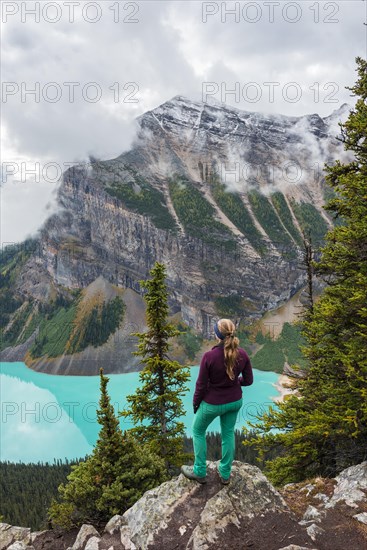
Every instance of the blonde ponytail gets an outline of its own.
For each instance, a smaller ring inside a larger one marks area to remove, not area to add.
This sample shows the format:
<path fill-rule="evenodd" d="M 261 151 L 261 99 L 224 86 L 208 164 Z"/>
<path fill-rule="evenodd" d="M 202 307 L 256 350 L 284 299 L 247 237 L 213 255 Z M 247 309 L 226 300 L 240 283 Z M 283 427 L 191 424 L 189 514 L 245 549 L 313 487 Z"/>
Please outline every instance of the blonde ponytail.
<path fill-rule="evenodd" d="M 234 370 L 237 359 L 239 355 L 238 347 L 239 345 L 239 339 L 234 335 L 236 327 L 232 321 L 228 319 L 222 319 L 218 321 L 218 327 L 222 335 L 225 336 L 224 340 L 224 354 L 226 370 L 227 374 L 232 381 L 235 377 Z"/>

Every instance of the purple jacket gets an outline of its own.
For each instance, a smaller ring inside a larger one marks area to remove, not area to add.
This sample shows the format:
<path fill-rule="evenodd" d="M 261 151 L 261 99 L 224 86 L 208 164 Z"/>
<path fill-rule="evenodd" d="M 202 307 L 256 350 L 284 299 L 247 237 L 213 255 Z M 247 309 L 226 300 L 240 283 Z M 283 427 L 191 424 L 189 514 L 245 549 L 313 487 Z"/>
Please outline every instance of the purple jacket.
<path fill-rule="evenodd" d="M 235 375 L 234 381 L 228 377 L 224 363 L 224 343 L 219 343 L 203 355 L 201 362 L 193 400 L 194 407 L 199 406 L 202 400 L 210 404 L 220 404 L 229 403 L 241 399 L 242 395 L 242 390 L 241 386 L 250 386 L 253 382 L 253 375 L 252 366 L 248 355 L 244 349 L 238 347 L 239 355 L 234 371 Z"/>

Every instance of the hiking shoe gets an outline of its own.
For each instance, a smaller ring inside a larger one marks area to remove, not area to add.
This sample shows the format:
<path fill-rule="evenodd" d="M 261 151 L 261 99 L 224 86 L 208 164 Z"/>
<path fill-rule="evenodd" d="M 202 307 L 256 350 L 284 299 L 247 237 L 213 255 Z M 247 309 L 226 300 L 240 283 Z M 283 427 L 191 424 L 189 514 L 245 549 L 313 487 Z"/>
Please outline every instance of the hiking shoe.
<path fill-rule="evenodd" d="M 222 477 L 220 473 L 218 467 L 217 470 L 220 480 L 223 485 L 226 485 L 230 483 L 230 478 L 226 479 Z"/>
<path fill-rule="evenodd" d="M 202 477 L 195 474 L 193 470 L 193 466 L 190 466 L 184 465 L 182 466 L 181 467 L 181 471 L 184 475 L 186 477 L 189 479 L 195 480 L 202 484 L 206 483 L 207 482 L 207 478 L 206 476 Z"/>

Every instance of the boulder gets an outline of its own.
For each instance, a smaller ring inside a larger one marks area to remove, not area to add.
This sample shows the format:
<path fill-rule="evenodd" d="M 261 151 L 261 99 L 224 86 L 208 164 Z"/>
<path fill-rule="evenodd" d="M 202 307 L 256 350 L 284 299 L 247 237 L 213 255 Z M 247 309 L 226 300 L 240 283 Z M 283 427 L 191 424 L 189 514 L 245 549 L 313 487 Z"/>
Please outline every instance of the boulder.
<path fill-rule="evenodd" d="M 308 527 L 307 528 L 307 532 L 312 539 L 314 542 L 318 536 L 324 534 L 325 530 L 314 523 Z"/>
<path fill-rule="evenodd" d="M 84 550 L 84 548 L 88 539 L 93 536 L 100 538 L 98 531 L 91 525 L 87 524 L 83 524 L 79 531 L 76 539 L 72 547 L 72 550 Z"/>
<path fill-rule="evenodd" d="M 106 525 L 104 529 L 104 532 L 109 534 L 113 534 L 118 531 L 123 524 L 124 521 L 121 515 L 116 514 L 116 515 L 111 518 Z"/>
<path fill-rule="evenodd" d="M 30 536 L 31 538 L 31 543 L 34 543 L 37 538 L 38 537 L 48 532 L 45 530 L 41 530 L 43 531 L 38 531 L 32 532 Z"/>
<path fill-rule="evenodd" d="M 9 550 L 35 550 L 33 546 L 28 545 L 22 541 L 17 541 L 13 543 L 6 549 Z"/>
<path fill-rule="evenodd" d="M 353 516 L 356 519 L 360 522 L 367 525 L 367 512 L 362 512 L 364 513 L 360 513 Z"/>
<path fill-rule="evenodd" d="M 311 542 L 304 527 L 300 526 L 283 498 L 256 466 L 234 461 L 229 485 L 221 485 L 217 471 L 217 462 L 207 462 L 207 470 L 208 484 L 202 485 L 188 479 L 182 474 L 145 493 L 142 498 L 122 515 L 121 542 L 128 550 L 143 550 L 170 547 L 174 544 L 176 549 L 204 550 L 222 545 L 235 550 L 243 548 L 242 539 L 245 535 L 248 542 L 255 541 L 260 527 L 264 547 L 279 539 L 279 548 L 284 541 L 284 533 L 295 543 L 303 544 Z M 253 547 L 258 549 L 257 542 Z M 278 526 L 274 531 L 274 523 Z"/>
<path fill-rule="evenodd" d="M 316 499 L 320 501 L 325 504 L 327 501 L 328 503 L 329 497 L 324 493 L 318 493 L 314 495 L 314 499 Z"/>
<path fill-rule="evenodd" d="M 92 536 L 93 537 L 89 538 L 85 547 L 84 550 L 99 550 L 100 537 Z"/>
<path fill-rule="evenodd" d="M 31 535 L 30 537 L 31 529 L 23 527 L 16 526 L 12 526 L 6 523 L 0 523 L 0 550 L 4 550 L 6 548 L 11 544 L 18 541 L 23 541 L 27 546 L 31 541 Z"/>
<path fill-rule="evenodd" d="M 305 513 L 304 514 L 302 519 L 300 523 L 302 525 L 306 524 L 310 522 L 321 521 L 323 514 L 324 516 L 326 512 L 318 510 L 315 506 L 309 505 Z"/>
<path fill-rule="evenodd" d="M 334 494 L 326 504 L 324 508 L 333 508 L 338 502 L 343 501 L 349 506 L 354 508 L 359 507 L 357 503 L 366 499 L 367 481 L 367 460 L 357 465 L 344 469 L 336 478 L 337 484 L 334 490 Z"/>

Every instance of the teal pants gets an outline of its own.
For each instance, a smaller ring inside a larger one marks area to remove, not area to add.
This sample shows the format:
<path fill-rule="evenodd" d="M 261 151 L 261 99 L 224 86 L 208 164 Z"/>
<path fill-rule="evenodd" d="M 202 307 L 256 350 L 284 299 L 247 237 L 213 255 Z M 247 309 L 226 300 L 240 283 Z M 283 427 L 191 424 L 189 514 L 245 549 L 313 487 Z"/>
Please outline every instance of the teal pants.
<path fill-rule="evenodd" d="M 229 403 L 218 405 L 213 405 L 202 401 L 195 415 L 192 428 L 193 432 L 193 444 L 195 457 L 194 468 L 193 470 L 195 474 L 202 477 L 206 476 L 206 457 L 207 453 L 206 438 L 206 431 L 211 422 L 218 416 L 220 416 L 220 420 L 222 444 L 222 457 L 219 466 L 219 473 L 225 479 L 230 478 L 231 468 L 235 453 L 235 440 L 234 429 L 238 413 L 242 406 L 242 399 Z"/>

